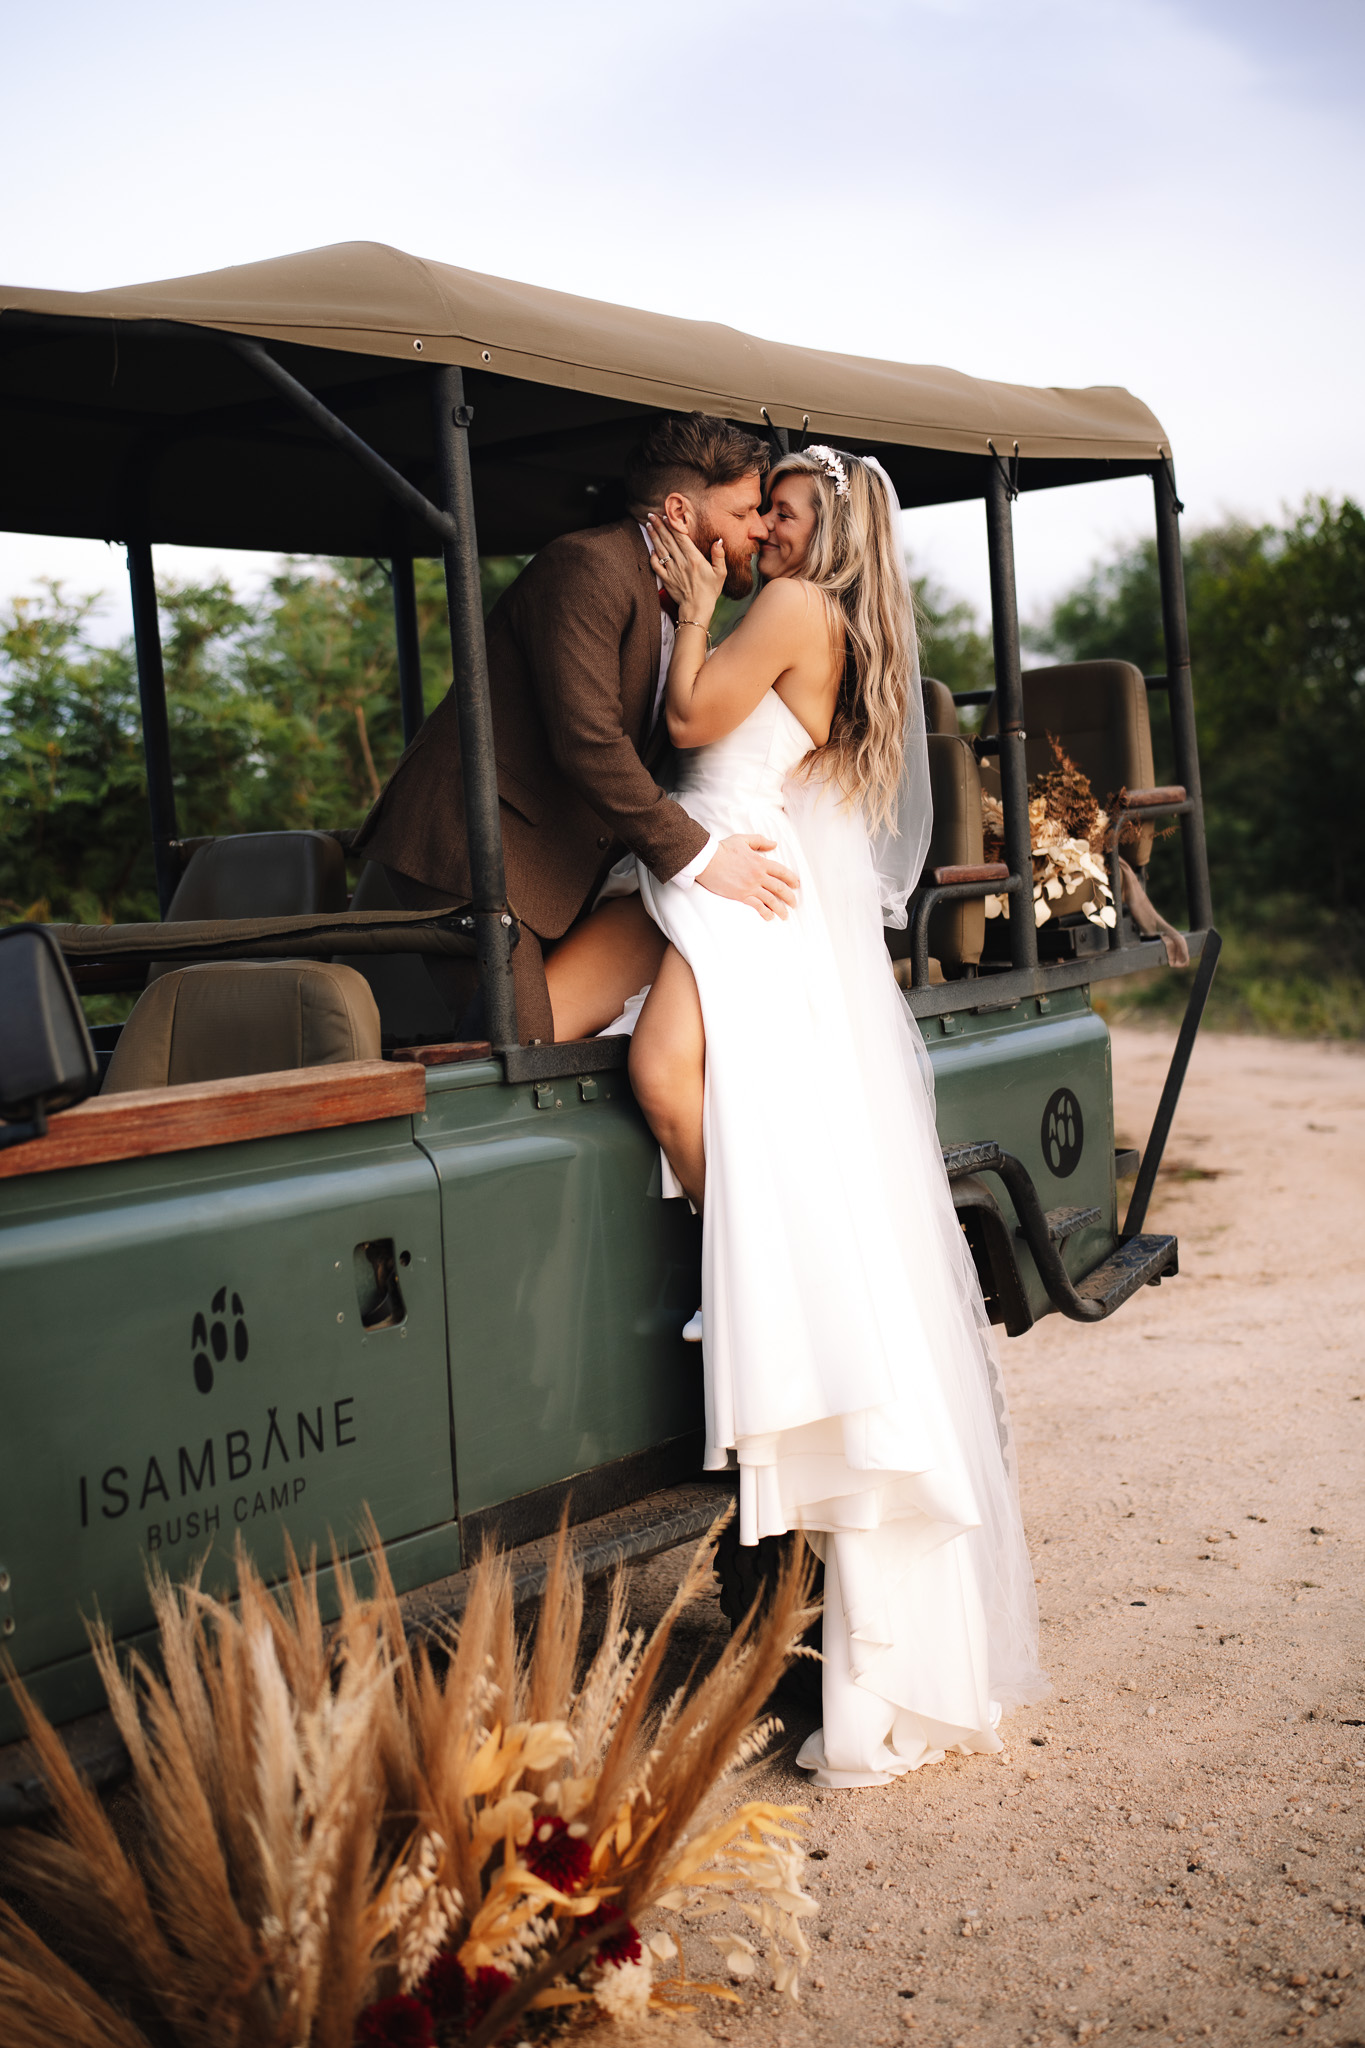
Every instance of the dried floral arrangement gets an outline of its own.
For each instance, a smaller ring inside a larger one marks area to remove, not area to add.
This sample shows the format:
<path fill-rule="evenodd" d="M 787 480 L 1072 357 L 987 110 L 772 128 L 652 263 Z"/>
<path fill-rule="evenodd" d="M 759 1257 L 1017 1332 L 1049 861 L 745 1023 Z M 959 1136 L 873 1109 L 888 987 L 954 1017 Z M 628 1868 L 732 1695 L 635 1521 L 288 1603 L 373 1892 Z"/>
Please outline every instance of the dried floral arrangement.
<path fill-rule="evenodd" d="M 699 1991 L 734 1999 L 729 1985 L 686 1977 L 684 1942 L 719 1949 L 731 1976 L 750 1975 L 765 1948 L 778 1986 L 794 1997 L 812 1903 L 802 1890 L 801 1808 L 746 1802 L 725 1813 L 724 1788 L 778 1730 L 762 1707 L 811 1619 L 808 1572 L 790 1561 L 759 1622 L 752 1616 L 698 1682 L 661 1698 L 665 1654 L 679 1613 L 711 1583 L 710 1552 L 720 1522 L 699 1548 L 670 1608 L 649 1638 L 626 1627 L 624 1581 L 618 1576 L 596 1654 L 581 1651 L 583 1585 L 561 1538 L 529 1650 L 518 1643 L 507 1565 L 494 1558 L 477 1568 L 464 1617 L 438 1656 L 408 1645 L 380 1543 L 370 1531 L 368 1596 L 335 1558 L 341 1618 L 324 1628 L 314 1568 L 292 1570 L 277 1596 L 238 1551 L 236 1602 L 153 1581 L 162 1670 L 134 1658 L 124 1673 L 106 1633 L 94 1632 L 101 1677 L 130 1757 L 141 1840 L 132 1855 L 44 1717 L 25 1699 L 29 1731 L 56 1804 L 52 1829 L 16 1831 L 3 1842 L 3 1882 L 54 1930 L 51 1943 L 13 1907 L 0 1901 L 0 2002 L 7 2048 L 440 2048 L 534 2038 L 586 2012 L 621 2016 L 681 2008 Z"/>
<path fill-rule="evenodd" d="M 1104 856 L 1113 843 L 1109 812 L 1096 801 L 1089 781 L 1053 735 L 1048 735 L 1055 762 L 1029 784 L 1030 841 L 1033 860 L 1033 915 L 1038 927 L 1054 916 L 1054 905 L 1085 890 L 1084 899 L 1076 906 L 1092 924 L 1113 928 L 1117 917 Z M 1003 859 L 1004 823 L 1001 800 L 982 791 L 984 857 L 988 862 Z M 987 896 L 984 905 L 986 917 L 1010 917 L 1008 895 Z M 1122 791 L 1114 803 L 1121 808 Z"/>

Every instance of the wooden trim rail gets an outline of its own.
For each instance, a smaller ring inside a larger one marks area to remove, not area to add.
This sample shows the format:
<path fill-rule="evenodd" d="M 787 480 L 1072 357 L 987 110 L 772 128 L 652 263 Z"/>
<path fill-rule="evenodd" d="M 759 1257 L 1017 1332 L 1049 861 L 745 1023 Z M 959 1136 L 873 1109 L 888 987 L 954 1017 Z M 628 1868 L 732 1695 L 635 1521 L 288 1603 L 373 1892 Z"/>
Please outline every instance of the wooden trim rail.
<path fill-rule="evenodd" d="M 416 1114 L 426 1106 L 425 1070 L 419 1065 L 369 1060 L 99 1096 L 51 1118 L 47 1135 L 0 1151 L 0 1179 Z"/>
<path fill-rule="evenodd" d="M 491 1055 L 492 1049 L 490 1041 L 455 1041 L 444 1043 L 414 1046 L 395 1049 L 390 1056 L 396 1062 L 414 1063 L 423 1067 L 443 1066 L 486 1061 Z"/>
<path fill-rule="evenodd" d="M 1125 810 L 1135 810 L 1183 803 L 1188 799 L 1185 786 L 1173 785 L 1142 789 L 1126 790 L 1122 793 L 1121 808 Z"/>
<path fill-rule="evenodd" d="M 929 871 L 934 886 L 950 886 L 1007 880 L 1011 871 L 1004 862 L 969 865 L 949 865 L 936 867 Z"/>

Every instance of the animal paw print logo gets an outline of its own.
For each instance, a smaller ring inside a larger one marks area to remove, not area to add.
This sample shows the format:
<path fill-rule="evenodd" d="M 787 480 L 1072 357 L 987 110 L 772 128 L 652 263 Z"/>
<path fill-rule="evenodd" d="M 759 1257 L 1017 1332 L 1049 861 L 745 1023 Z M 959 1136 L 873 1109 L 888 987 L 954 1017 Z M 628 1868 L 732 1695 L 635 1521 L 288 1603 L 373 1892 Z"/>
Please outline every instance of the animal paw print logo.
<path fill-rule="evenodd" d="M 1067 1178 L 1080 1162 L 1083 1146 L 1083 1121 L 1079 1104 L 1071 1089 L 1062 1088 L 1053 1093 L 1044 1109 L 1040 1136 L 1043 1157 L 1056 1178 Z"/>
<path fill-rule="evenodd" d="M 214 1385 L 214 1365 L 226 1361 L 230 1341 L 234 1357 L 240 1363 L 246 1359 L 250 1347 L 242 1299 L 235 1291 L 230 1294 L 231 1336 L 229 1336 L 229 1290 L 225 1285 L 213 1297 L 209 1321 L 202 1312 L 196 1313 L 192 1328 L 193 1373 L 196 1386 L 201 1393 L 208 1394 Z"/>

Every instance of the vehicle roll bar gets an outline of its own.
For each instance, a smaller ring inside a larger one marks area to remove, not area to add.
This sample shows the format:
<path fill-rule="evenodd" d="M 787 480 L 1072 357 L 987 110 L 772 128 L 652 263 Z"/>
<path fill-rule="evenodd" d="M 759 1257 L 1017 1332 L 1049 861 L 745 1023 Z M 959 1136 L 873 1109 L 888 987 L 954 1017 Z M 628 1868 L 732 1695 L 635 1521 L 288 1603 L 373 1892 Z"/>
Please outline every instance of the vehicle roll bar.
<path fill-rule="evenodd" d="M 441 364 L 431 372 L 433 430 L 443 504 L 434 504 L 253 337 L 169 322 L 135 323 L 147 333 L 227 347 L 269 383 L 322 434 L 359 463 L 393 499 L 438 536 L 444 559 L 452 650 L 453 684 L 461 742 L 475 938 L 491 1041 L 499 1052 L 519 1045 L 511 962 L 512 921 L 507 903 L 468 435 L 473 410 L 465 403 L 462 370 Z M 144 538 L 128 543 L 159 897 L 164 917 L 174 885 L 175 810 L 150 544 Z M 412 739 L 421 722 L 421 691 L 411 596 L 412 566 L 400 558 L 392 564 L 405 740 Z"/>
<path fill-rule="evenodd" d="M 471 910 L 459 905 L 428 910 L 293 914 L 276 918 L 189 920 L 165 923 L 100 926 L 49 924 L 44 927 L 60 948 L 78 989 L 91 993 L 141 990 L 148 967 L 214 961 L 402 955 L 468 959 L 476 956 L 477 928 Z M 511 912 L 507 912 L 509 943 L 515 944 L 519 934 Z"/>
<path fill-rule="evenodd" d="M 1198 930 L 1211 926 L 1213 914 L 1207 856 L 1190 659 L 1187 614 L 1179 524 L 1180 505 L 1168 456 L 1153 469 L 1157 549 L 1166 667 L 1166 681 L 1177 782 L 1184 786 L 1187 808 L 1180 815 L 1189 927 Z"/>
<path fill-rule="evenodd" d="M 1011 504 L 1017 492 L 1017 464 L 1008 471 L 992 449 L 993 458 L 987 470 L 985 497 L 991 597 L 993 653 L 998 713 L 999 765 L 1004 831 L 1004 857 L 1017 891 L 1029 902 L 1032 895 L 1032 860 L 1028 808 L 1028 780 Z M 1013 968 L 1027 970 L 1038 966 L 1037 930 L 1031 915 L 1010 918 L 1010 949 Z"/>
<path fill-rule="evenodd" d="M 409 746 L 426 720 L 422 680 L 419 625 L 417 613 L 413 559 L 410 553 L 390 556 L 390 567 L 404 747 Z"/>
<path fill-rule="evenodd" d="M 168 714 L 151 545 L 145 537 L 132 537 L 126 543 L 151 827 L 154 868 L 160 914 L 165 918 L 179 877 L 177 816 L 171 760 Z"/>
<path fill-rule="evenodd" d="M 1123 1228 L 1123 1237 L 1130 1238 L 1142 1230 L 1189 1063 L 1215 973 L 1223 941 L 1217 929 L 1208 930 L 1151 1131 L 1145 1146 Z"/>
<path fill-rule="evenodd" d="M 460 736 L 473 913 L 489 1038 L 499 1052 L 516 1047 L 519 1042 L 492 715 L 468 435 L 473 410 L 465 402 L 462 370 L 454 365 L 440 365 L 432 375 L 432 410 L 438 465 L 447 523 L 442 542 L 453 665 L 453 683 Z"/>

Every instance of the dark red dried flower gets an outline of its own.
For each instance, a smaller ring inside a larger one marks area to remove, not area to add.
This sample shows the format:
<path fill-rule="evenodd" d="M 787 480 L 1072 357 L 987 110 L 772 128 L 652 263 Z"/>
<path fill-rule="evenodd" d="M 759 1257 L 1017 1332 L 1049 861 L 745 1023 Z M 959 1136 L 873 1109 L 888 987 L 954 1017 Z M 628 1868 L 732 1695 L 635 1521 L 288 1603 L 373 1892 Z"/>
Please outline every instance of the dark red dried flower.
<path fill-rule="evenodd" d="M 468 1980 L 456 1954 L 447 1951 L 436 1958 L 417 1988 L 417 1994 L 428 2007 L 438 2027 L 462 2019 L 465 2014 L 468 1990 Z"/>
<path fill-rule="evenodd" d="M 597 1946 L 596 1957 L 598 1961 L 615 1965 L 639 1961 L 642 1954 L 641 1938 L 633 1925 L 627 1920 L 617 1933 L 608 1937 Z M 620 1909 L 608 1901 L 576 1922 L 575 1938 L 588 1935 L 620 1919 Z"/>
<path fill-rule="evenodd" d="M 454 1953 L 446 1952 L 435 1960 L 418 1987 L 418 1994 L 440 2032 L 457 2025 L 462 2034 L 472 2031 L 486 2016 L 496 2002 L 514 1981 L 511 1975 L 494 1967 L 481 1968 L 470 1978 Z"/>
<path fill-rule="evenodd" d="M 433 2048 L 434 2039 L 430 2009 L 419 1998 L 407 1995 L 396 1995 L 372 2004 L 361 2013 L 357 2027 L 357 2041 L 361 2048 Z"/>
<path fill-rule="evenodd" d="M 571 1835 L 567 1824 L 560 1816 L 547 1816 L 535 1824 L 531 1840 L 524 1851 L 524 1861 L 533 1874 L 565 1893 L 571 1893 L 583 1885 L 589 1875 L 591 1852 L 586 1839 Z"/>
<path fill-rule="evenodd" d="M 479 1969 L 472 1978 L 467 1978 L 466 2004 L 464 2017 L 466 2030 L 471 2030 L 485 2018 L 499 1998 L 511 1987 L 514 1981 L 512 1975 L 495 1967 L 490 1966 Z"/>

